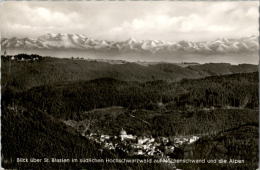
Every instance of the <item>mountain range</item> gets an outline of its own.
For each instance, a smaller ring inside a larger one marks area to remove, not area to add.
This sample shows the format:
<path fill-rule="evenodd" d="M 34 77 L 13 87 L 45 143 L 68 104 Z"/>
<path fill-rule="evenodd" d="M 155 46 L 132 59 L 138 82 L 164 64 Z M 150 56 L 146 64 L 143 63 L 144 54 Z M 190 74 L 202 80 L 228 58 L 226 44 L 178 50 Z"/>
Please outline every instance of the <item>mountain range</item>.
<path fill-rule="evenodd" d="M 230 53 L 253 52 L 257 52 L 259 45 L 257 36 L 252 36 L 234 39 L 230 39 L 224 38 L 211 41 L 196 42 L 188 41 L 170 42 L 158 40 L 141 40 L 129 39 L 125 41 L 117 41 L 98 40 L 90 38 L 84 35 L 76 34 L 63 34 L 59 33 L 55 34 L 49 34 L 51 33 L 34 38 L 19 38 L 15 37 L 11 38 L 1 38 L 1 45 L 3 49 L 13 49 L 48 50 L 57 50 L 55 49 L 64 50 L 81 50 L 86 51 L 90 50 L 99 51 L 109 51 L 132 52 L 146 52 L 154 54 L 179 52 L 182 53 L 215 54 Z"/>

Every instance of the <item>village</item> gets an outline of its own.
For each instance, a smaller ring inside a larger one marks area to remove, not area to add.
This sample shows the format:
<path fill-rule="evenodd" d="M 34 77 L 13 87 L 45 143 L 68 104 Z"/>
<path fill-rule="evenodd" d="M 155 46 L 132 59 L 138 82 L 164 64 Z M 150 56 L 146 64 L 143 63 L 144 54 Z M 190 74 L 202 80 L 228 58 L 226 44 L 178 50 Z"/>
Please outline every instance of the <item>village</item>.
<path fill-rule="evenodd" d="M 83 136 L 100 144 L 105 148 L 111 150 L 120 150 L 127 154 L 131 156 L 136 155 L 148 156 L 161 157 L 169 157 L 174 156 L 176 149 L 180 147 L 184 144 L 190 144 L 194 142 L 200 138 L 197 136 L 181 136 L 177 137 L 177 136 L 170 139 L 167 137 L 157 137 L 155 138 L 151 136 L 136 136 L 131 134 L 127 134 L 127 133 L 123 128 L 118 136 L 113 136 L 105 135 L 103 134 L 99 135 L 95 133 L 86 134 L 82 134 Z"/>
<path fill-rule="evenodd" d="M 88 127 L 83 127 L 85 128 L 80 127 L 82 124 L 75 121 L 64 121 L 65 124 L 74 128 L 83 136 L 92 141 L 94 141 L 99 144 L 104 148 L 110 150 L 120 151 L 130 156 L 139 155 L 143 156 L 162 157 L 166 157 L 170 158 L 175 156 L 177 154 L 175 153 L 183 144 L 191 144 L 199 139 L 199 136 L 192 135 L 182 136 L 163 137 L 163 136 L 156 137 L 148 136 L 138 136 L 130 134 L 127 134 L 126 130 L 122 128 L 119 134 L 113 136 L 104 134 L 92 133 L 88 132 Z"/>
<path fill-rule="evenodd" d="M 43 57 L 39 55 L 35 54 L 29 54 L 31 55 L 26 54 L 10 55 L 8 55 L 6 49 L 3 54 L 5 55 L 1 55 L 1 59 L 4 61 L 11 61 L 24 62 L 28 62 L 41 61 Z"/>

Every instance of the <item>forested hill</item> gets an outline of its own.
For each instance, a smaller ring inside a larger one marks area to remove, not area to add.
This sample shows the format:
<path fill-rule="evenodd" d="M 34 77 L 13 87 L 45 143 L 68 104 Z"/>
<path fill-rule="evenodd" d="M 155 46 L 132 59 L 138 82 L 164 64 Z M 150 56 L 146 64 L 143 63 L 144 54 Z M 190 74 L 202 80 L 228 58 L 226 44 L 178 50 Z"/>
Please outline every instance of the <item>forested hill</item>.
<path fill-rule="evenodd" d="M 103 149 L 101 145 L 85 138 L 81 136 L 73 129 L 68 127 L 62 122 L 43 112 L 36 108 L 31 107 L 28 109 L 21 107 L 17 107 L 15 110 L 9 107 L 4 106 L 2 109 L 2 115 L 1 142 L 2 146 L 1 150 L 2 158 L 2 166 L 6 169 L 32 169 L 36 170 L 51 169 L 82 169 L 82 167 L 89 169 L 104 169 L 108 170 L 121 169 L 148 169 L 155 170 L 160 169 L 167 170 L 171 170 L 174 168 L 170 168 L 162 164 L 123 164 L 111 163 L 107 164 L 97 163 L 83 163 L 77 162 L 55 163 L 51 162 L 47 163 L 42 161 L 41 163 L 29 162 L 25 163 L 16 161 L 17 158 L 35 158 L 42 159 L 47 158 L 51 161 L 52 158 L 62 159 L 73 159 L 71 158 L 80 159 L 88 158 L 99 159 L 106 159 L 125 158 L 126 155 Z"/>
<path fill-rule="evenodd" d="M 10 56 L 2 59 L 2 85 L 1 94 L 2 120 L 2 164 L 7 169 L 62 169 L 66 166 L 70 169 L 81 169 L 83 164 L 31 164 L 18 164 L 15 160 L 20 157 L 28 157 L 43 158 L 47 157 L 66 158 L 117 158 L 128 157 L 122 152 L 103 150 L 102 146 L 81 136 L 75 130 L 65 125 L 63 121 L 91 121 L 90 132 L 113 135 L 118 134 L 123 127 L 129 134 L 141 136 L 148 135 L 154 136 L 171 137 L 181 135 L 205 134 L 197 142 L 187 147 L 179 148 L 178 158 L 204 158 L 245 159 L 251 169 L 256 169 L 258 160 L 254 159 L 257 155 L 258 134 L 257 130 L 258 124 L 259 90 L 259 74 L 256 65 L 232 65 L 224 63 L 214 64 L 201 64 L 191 63 L 182 65 L 162 63 L 148 65 L 140 63 L 130 63 L 122 62 L 116 63 L 75 59 L 43 58 L 37 55 L 29 56 L 20 55 L 19 57 Z M 174 169 L 166 164 L 86 164 L 85 168 L 104 169 Z M 210 168 L 198 165 L 184 165 L 181 169 L 190 170 L 199 169 L 244 169 L 232 165 L 227 168 L 213 164 Z M 186 150 L 191 153 L 190 157 L 186 155 Z"/>
<path fill-rule="evenodd" d="M 238 65 L 233 65 L 225 63 L 193 64 L 189 65 L 188 63 L 182 65 L 178 64 L 173 64 L 161 63 L 148 65 L 144 65 L 139 63 L 133 63 L 114 61 L 114 63 L 101 61 L 73 59 L 62 59 L 46 57 L 43 57 L 35 55 L 30 56 L 22 54 L 17 56 L 2 56 L 2 87 L 10 86 L 18 90 L 25 90 L 33 87 L 67 81 L 73 81 L 90 80 L 107 77 L 125 81 L 135 81 L 142 82 L 158 80 L 164 80 L 172 82 L 181 80 L 182 79 L 193 79 L 216 75 L 251 72 L 257 71 L 257 65 L 244 64 Z"/>
<path fill-rule="evenodd" d="M 109 78 L 105 78 L 88 81 L 83 81 L 55 84 L 36 87 L 24 92 L 16 93 L 9 88 L 3 90 L 2 101 L 7 105 L 13 102 L 18 103 L 21 105 L 35 106 L 52 114 L 56 117 L 63 118 L 71 118 L 78 115 L 74 113 L 79 113 L 88 110 L 113 106 L 123 106 L 131 109 L 142 108 L 150 110 L 155 110 L 159 107 L 165 107 L 169 109 L 185 109 L 185 110 L 194 108 L 225 107 L 248 108 L 254 109 L 254 108 L 258 107 L 258 72 L 252 73 L 244 73 L 221 76 L 214 76 L 196 80 L 188 80 L 186 79 L 179 82 L 155 81 L 140 83 L 142 82 L 129 82 L 117 80 Z"/>

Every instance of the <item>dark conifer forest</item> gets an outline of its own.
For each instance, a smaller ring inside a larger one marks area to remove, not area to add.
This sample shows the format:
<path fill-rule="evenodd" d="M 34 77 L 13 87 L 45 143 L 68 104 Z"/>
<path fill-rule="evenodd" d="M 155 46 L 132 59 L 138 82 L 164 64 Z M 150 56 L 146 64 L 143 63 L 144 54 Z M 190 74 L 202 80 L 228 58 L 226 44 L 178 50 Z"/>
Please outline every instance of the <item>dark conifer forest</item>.
<path fill-rule="evenodd" d="M 66 164 L 26 163 L 17 163 L 16 158 L 22 157 L 39 158 L 82 158 L 86 157 L 105 158 L 130 158 L 126 154 L 105 149 L 101 145 L 83 137 L 73 128 L 64 124 L 64 121 L 89 121 L 93 122 L 88 129 L 93 133 L 100 133 L 115 136 L 123 128 L 130 134 L 139 136 L 144 135 L 155 137 L 164 136 L 170 138 L 178 136 L 201 134 L 201 138 L 190 145 L 183 145 L 176 157 L 188 159 L 201 159 L 205 158 L 220 159 L 236 159 L 245 160 L 244 165 L 232 164 L 225 165 L 211 164 L 210 169 L 257 169 L 258 159 L 259 77 L 258 66 L 246 64 L 234 65 L 223 63 L 215 63 L 201 64 L 182 67 L 176 64 L 168 64 L 164 63 L 146 66 L 135 63 L 111 64 L 106 62 L 56 58 L 33 55 L 20 54 L 15 56 L 2 56 L 1 79 L 1 93 L 2 125 L 1 130 L 2 140 L 2 166 L 7 169 L 124 169 L 173 169 L 166 164 L 90 164 L 70 163 Z M 186 170 L 207 170 L 209 165 L 202 164 L 178 164 L 178 168 Z"/>

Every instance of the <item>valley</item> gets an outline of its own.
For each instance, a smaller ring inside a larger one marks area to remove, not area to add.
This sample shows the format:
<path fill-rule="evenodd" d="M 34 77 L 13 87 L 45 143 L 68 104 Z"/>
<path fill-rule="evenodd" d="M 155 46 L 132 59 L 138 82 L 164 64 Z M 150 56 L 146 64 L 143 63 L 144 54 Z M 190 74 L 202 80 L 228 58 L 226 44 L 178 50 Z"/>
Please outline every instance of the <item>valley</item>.
<path fill-rule="evenodd" d="M 188 164 L 182 163 L 171 166 L 167 163 L 157 164 L 120 164 L 114 163 L 103 165 L 97 162 L 90 164 L 84 164 L 87 168 L 108 169 L 118 169 L 122 168 L 135 169 L 176 169 L 175 166 L 180 169 L 191 170 L 198 168 L 202 169 L 210 166 L 211 168 L 228 167 L 232 169 L 239 169 L 242 165 L 252 169 L 257 167 L 258 119 L 259 100 L 258 93 L 258 76 L 257 65 L 244 64 L 236 65 L 225 63 L 214 63 L 200 64 L 188 63 L 176 64 L 164 63 L 142 64 L 118 61 L 114 62 L 108 61 L 76 59 L 63 59 L 22 54 L 18 56 L 2 56 L 2 123 L 3 163 L 5 167 L 10 168 L 18 167 L 25 168 L 43 169 L 49 166 L 43 163 L 29 164 L 15 162 L 16 157 L 24 158 L 28 157 L 37 158 L 75 158 L 82 159 L 88 157 L 98 159 L 136 158 L 141 159 L 149 158 L 154 159 L 185 159 L 198 160 L 206 158 L 244 160 L 244 163 L 239 166 L 235 164 L 222 165 L 216 164 Z M 65 167 L 76 168 L 82 167 L 80 163 L 55 163 L 50 166 L 57 170 Z"/>

